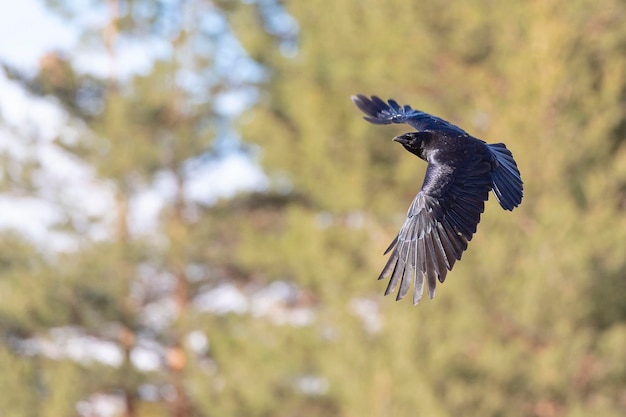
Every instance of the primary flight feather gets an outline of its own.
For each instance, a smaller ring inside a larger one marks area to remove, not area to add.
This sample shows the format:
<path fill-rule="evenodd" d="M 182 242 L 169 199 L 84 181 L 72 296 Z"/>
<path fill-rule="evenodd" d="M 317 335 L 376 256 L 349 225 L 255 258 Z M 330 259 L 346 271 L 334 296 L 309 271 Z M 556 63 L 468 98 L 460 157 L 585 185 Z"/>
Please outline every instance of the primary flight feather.
<path fill-rule="evenodd" d="M 411 153 L 428 162 L 425 178 L 421 189 L 412 202 L 400 231 L 385 252 L 393 251 L 379 278 L 391 277 L 384 295 L 390 294 L 399 286 L 396 300 L 405 297 L 414 281 L 413 303 L 417 304 L 422 297 L 425 277 L 428 284 L 429 298 L 434 298 L 437 280 L 443 283 L 447 273 L 461 257 L 477 228 L 489 191 L 493 191 L 502 208 L 512 210 L 520 204 L 523 196 L 523 183 L 515 159 L 503 143 L 489 144 L 468 134 L 462 129 L 442 119 L 414 109 L 407 105 L 401 106 L 394 100 L 384 101 L 373 95 L 370 99 L 360 94 L 352 97 L 352 101 L 366 115 L 364 119 L 374 124 L 406 123 L 417 130 L 392 138 Z"/>

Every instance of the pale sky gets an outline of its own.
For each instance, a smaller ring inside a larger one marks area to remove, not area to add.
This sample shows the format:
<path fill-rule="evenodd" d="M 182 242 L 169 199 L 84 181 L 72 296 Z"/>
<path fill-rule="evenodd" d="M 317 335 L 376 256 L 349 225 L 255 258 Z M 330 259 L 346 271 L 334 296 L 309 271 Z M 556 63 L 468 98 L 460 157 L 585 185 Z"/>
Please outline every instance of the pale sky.
<path fill-rule="evenodd" d="M 64 201 L 73 204 L 72 208 L 90 216 L 112 212 L 111 189 L 95 180 L 90 169 L 62 151 L 51 142 L 62 131 L 72 134 L 67 125 L 67 116 L 49 101 L 32 97 L 21 88 L 6 78 L 0 69 L 0 114 L 6 125 L 0 124 L 0 152 L 8 152 L 15 158 L 32 157 L 32 148 L 26 148 L 23 137 L 15 134 L 15 130 L 32 133 L 37 137 L 36 156 L 44 170 L 37 180 L 52 194 L 57 191 Z M 57 16 L 48 12 L 38 0 L 20 0 L 4 6 L 0 15 L 0 60 L 29 73 L 34 73 L 41 55 L 49 51 L 77 51 L 77 30 Z M 220 161 L 196 170 L 188 183 L 187 194 L 189 198 L 202 202 L 210 202 L 220 197 L 227 197 L 242 189 L 261 188 L 266 184 L 266 179 L 259 167 L 243 155 L 233 154 Z M 60 219 L 61 213 L 56 203 L 45 198 L 0 194 L 0 204 L 3 213 L 0 219 L 0 228 L 16 228 L 40 243 L 61 249 L 72 249 L 72 242 L 59 233 L 50 230 L 50 225 Z M 172 190 L 166 177 L 158 180 L 153 188 L 140 195 L 132 204 L 131 227 L 137 233 L 153 233 L 159 209 Z M 143 72 L 149 68 L 150 61 L 145 52 L 137 53 L 138 45 L 131 45 L 120 53 L 124 68 L 117 68 L 122 72 Z M 102 75 L 108 69 L 106 56 L 96 53 L 71 56 L 81 70 Z M 93 231 L 94 237 L 106 238 L 106 224 Z M 99 17 L 94 13 L 89 23 L 97 25 Z M 237 103 L 224 103 L 232 108 L 237 108 Z"/>
<path fill-rule="evenodd" d="M 47 51 L 57 49 L 69 49 L 75 44 L 76 34 L 74 30 L 60 19 L 48 13 L 42 6 L 40 1 L 34 0 L 20 0 L 4 4 L 0 17 L 0 58 L 23 69 L 33 68 L 37 63 L 40 55 Z"/>

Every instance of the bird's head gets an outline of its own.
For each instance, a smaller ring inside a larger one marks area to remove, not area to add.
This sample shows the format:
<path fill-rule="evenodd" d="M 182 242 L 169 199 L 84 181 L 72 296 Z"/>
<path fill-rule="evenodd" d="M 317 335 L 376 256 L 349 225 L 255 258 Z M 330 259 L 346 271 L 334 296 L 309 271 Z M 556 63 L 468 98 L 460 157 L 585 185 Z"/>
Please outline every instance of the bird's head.
<path fill-rule="evenodd" d="M 414 154 L 422 159 L 426 160 L 425 152 L 425 139 L 431 136 L 425 132 L 409 132 L 395 137 L 394 136 L 393 141 L 399 142 L 408 151 Z"/>

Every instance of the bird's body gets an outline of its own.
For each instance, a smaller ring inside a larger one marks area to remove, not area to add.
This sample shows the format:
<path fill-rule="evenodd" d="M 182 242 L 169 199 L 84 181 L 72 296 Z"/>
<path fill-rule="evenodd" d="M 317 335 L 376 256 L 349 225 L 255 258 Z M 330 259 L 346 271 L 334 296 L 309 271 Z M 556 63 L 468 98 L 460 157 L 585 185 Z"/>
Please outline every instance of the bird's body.
<path fill-rule="evenodd" d="M 393 251 L 379 278 L 391 276 L 385 295 L 391 293 L 400 284 L 397 296 L 398 301 L 406 295 L 412 282 L 415 282 L 413 302 L 417 304 L 422 297 L 425 277 L 428 283 L 429 297 L 433 299 L 437 280 L 444 282 L 447 273 L 461 257 L 477 228 L 489 191 L 493 190 L 501 206 L 510 211 L 521 203 L 523 192 L 523 184 L 514 159 L 504 144 L 489 144 L 468 134 L 462 129 L 444 120 L 406 106 L 401 107 L 392 99 L 386 103 L 374 95 L 371 99 L 361 95 L 351 97 L 353 101 L 366 115 L 365 120 L 375 124 L 407 123 L 417 130 L 398 136 L 393 139 L 402 144 L 405 149 L 429 163 L 422 187 L 409 208 L 406 219 L 398 234 L 385 253 Z"/>

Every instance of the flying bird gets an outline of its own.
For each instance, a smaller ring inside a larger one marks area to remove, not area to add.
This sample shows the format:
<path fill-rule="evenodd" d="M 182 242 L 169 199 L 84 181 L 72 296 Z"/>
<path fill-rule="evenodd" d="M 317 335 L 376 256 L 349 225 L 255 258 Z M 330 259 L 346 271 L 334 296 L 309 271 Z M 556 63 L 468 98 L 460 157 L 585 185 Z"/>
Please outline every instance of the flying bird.
<path fill-rule="evenodd" d="M 351 97 L 354 104 L 366 115 L 363 119 L 374 124 L 408 124 L 417 130 L 394 137 L 405 149 L 428 163 L 423 184 L 408 210 L 407 217 L 395 239 L 390 244 L 385 253 L 393 251 L 378 280 L 391 276 L 384 295 L 392 293 L 400 285 L 396 300 L 401 300 L 414 282 L 413 304 L 417 304 L 422 297 L 425 277 L 428 284 L 429 299 L 434 297 L 437 280 L 443 283 L 448 272 L 461 257 L 476 230 L 490 191 L 493 191 L 501 207 L 506 210 L 512 210 L 521 203 L 523 194 L 523 182 L 513 156 L 503 143 L 489 144 L 470 135 L 462 129 L 442 119 L 412 108 L 408 105 L 401 106 L 392 98 L 386 102 L 375 96 L 368 98 L 361 94 Z"/>

